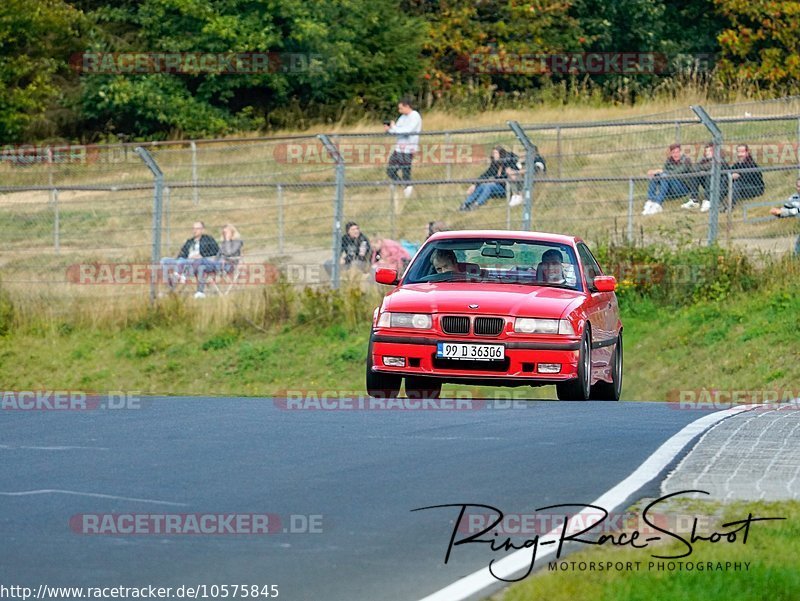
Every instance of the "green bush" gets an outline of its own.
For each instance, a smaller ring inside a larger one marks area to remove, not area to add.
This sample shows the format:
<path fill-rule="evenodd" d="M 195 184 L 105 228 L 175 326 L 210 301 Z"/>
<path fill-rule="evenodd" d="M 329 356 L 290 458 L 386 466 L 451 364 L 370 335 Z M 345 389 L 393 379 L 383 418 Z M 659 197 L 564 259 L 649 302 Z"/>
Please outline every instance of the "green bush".
<path fill-rule="evenodd" d="M 760 271 L 751 259 L 738 250 L 724 249 L 718 246 L 701 247 L 695 246 L 670 247 L 663 245 L 621 245 L 606 243 L 595 248 L 596 255 L 606 273 L 614 275 L 618 281 L 617 295 L 621 305 L 627 307 L 646 299 L 658 305 L 683 306 L 705 301 L 722 301 L 732 294 L 758 289 L 763 272 L 769 268 L 763 265 Z"/>

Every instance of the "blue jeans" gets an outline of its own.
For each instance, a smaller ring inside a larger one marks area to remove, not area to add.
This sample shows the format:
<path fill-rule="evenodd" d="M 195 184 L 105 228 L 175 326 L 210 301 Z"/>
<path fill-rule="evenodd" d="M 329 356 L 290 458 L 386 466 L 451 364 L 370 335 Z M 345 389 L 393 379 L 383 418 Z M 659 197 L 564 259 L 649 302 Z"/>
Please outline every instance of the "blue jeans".
<path fill-rule="evenodd" d="M 224 271 L 230 273 L 234 270 L 234 265 L 229 262 L 225 262 L 211 258 L 204 258 L 195 266 L 198 277 L 198 283 L 197 292 L 203 292 L 205 288 L 208 274 Z"/>
<path fill-rule="evenodd" d="M 169 276 L 172 272 L 180 276 L 187 270 L 189 275 L 192 275 L 192 265 L 194 261 L 186 258 L 174 258 L 168 257 L 161 259 L 160 263 L 162 267 L 162 277 L 172 288 L 174 284 Z"/>
<path fill-rule="evenodd" d="M 678 198 L 689 194 L 689 189 L 685 183 L 679 180 L 673 179 L 662 179 L 656 176 L 650 182 L 648 188 L 648 200 L 655 202 L 661 206 L 666 198 Z"/>
<path fill-rule="evenodd" d="M 505 196 L 505 188 L 502 184 L 495 182 L 477 184 L 475 189 L 468 197 L 462 206 L 468 208 L 474 204 L 480 206 L 486 203 L 490 197 L 501 197 Z"/>

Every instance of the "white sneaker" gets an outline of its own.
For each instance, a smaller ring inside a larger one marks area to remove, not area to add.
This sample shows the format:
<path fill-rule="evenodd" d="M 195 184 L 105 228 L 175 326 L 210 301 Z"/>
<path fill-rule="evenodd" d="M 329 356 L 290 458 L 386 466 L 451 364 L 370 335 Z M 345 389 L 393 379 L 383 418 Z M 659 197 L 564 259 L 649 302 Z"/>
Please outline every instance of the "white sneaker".
<path fill-rule="evenodd" d="M 194 298 L 197 299 L 201 299 L 206 297 L 205 293 L 203 292 L 198 291 L 194 294 Z"/>
<path fill-rule="evenodd" d="M 695 199 L 691 198 L 689 200 L 681 205 L 681 208 L 689 210 L 694 209 L 700 206 L 698 202 Z"/>
<path fill-rule="evenodd" d="M 184 284 L 186 283 L 187 279 L 185 274 L 180 274 L 178 281 L 179 283 Z"/>
<path fill-rule="evenodd" d="M 512 195 L 509 201 L 509 206 L 514 207 L 522 204 L 523 202 L 523 196 L 519 194 L 515 194 L 513 195 Z"/>
<path fill-rule="evenodd" d="M 405 198 L 410 198 L 413 192 L 413 186 L 408 185 L 404 189 L 404 194 Z"/>
<path fill-rule="evenodd" d="M 655 202 L 648 201 L 645 206 L 643 212 L 642 210 L 642 215 L 651 215 L 663 212 L 663 206 Z"/>
<path fill-rule="evenodd" d="M 709 200 L 703 200 L 701 206 L 700 211 L 704 213 L 709 211 L 710 209 L 711 204 Z"/>

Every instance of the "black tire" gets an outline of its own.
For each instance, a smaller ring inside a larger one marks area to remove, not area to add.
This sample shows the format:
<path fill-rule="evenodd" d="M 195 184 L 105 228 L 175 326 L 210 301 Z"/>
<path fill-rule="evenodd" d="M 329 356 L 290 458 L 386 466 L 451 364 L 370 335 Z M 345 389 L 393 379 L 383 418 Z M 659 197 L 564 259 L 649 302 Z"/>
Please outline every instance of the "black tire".
<path fill-rule="evenodd" d="M 368 395 L 375 398 L 396 398 L 399 394 L 402 380 L 401 376 L 387 373 L 372 371 L 372 340 L 370 340 L 366 365 L 366 387 Z"/>
<path fill-rule="evenodd" d="M 612 358 L 612 382 L 601 381 L 592 386 L 591 395 L 591 399 L 595 400 L 614 401 L 619 401 L 621 394 L 622 382 L 623 350 L 622 333 L 620 330 Z"/>
<path fill-rule="evenodd" d="M 578 377 L 575 379 L 556 384 L 557 399 L 567 401 L 584 401 L 590 399 L 591 387 L 591 353 L 590 336 L 588 328 L 587 328 L 581 341 L 581 345 L 579 353 L 578 370 Z"/>
<path fill-rule="evenodd" d="M 405 388 L 406 396 L 410 399 L 420 400 L 435 399 L 439 399 L 441 394 L 442 382 L 434 378 L 407 376 L 405 379 Z"/>

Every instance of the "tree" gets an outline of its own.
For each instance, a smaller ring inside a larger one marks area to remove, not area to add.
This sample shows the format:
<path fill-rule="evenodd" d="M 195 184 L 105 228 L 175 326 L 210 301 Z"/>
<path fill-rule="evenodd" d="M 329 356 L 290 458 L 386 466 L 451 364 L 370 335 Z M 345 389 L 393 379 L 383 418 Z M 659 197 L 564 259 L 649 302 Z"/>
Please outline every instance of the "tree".
<path fill-rule="evenodd" d="M 213 53 L 270 56 L 260 69 L 245 66 L 223 74 L 201 70 L 186 73 L 92 74 L 85 76 L 83 109 L 96 127 L 110 128 L 140 135 L 178 133 L 193 136 L 218 134 L 246 123 L 275 123 L 274 113 L 296 105 L 307 115 L 352 102 L 369 111 L 385 107 L 413 87 L 420 73 L 418 56 L 424 29 L 421 21 L 398 12 L 393 0 L 321 0 L 312 4 L 301 0 L 146 0 L 118 8 L 101 7 L 91 13 L 97 23 L 115 35 L 105 35 L 93 50 L 162 53 Z"/>
<path fill-rule="evenodd" d="M 65 96 L 69 91 L 69 82 L 77 78 L 69 67 L 69 56 L 80 49 L 86 24 L 81 12 L 60 0 L 3 0 L 0 4 L 0 140 L 7 143 L 24 141 L 35 130 L 41 135 L 53 135 L 56 126 L 48 112 L 58 104 L 65 104 Z"/>
<path fill-rule="evenodd" d="M 580 28 L 576 19 L 569 14 L 570 2 L 560 0 L 536 0 L 525 2 L 514 0 L 449 0 L 440 2 L 415 0 L 408 0 L 403 3 L 407 10 L 424 17 L 428 22 L 428 35 L 423 47 L 423 55 L 427 60 L 427 79 L 435 95 L 440 96 L 451 86 L 463 85 L 497 89 L 503 92 L 523 90 L 536 87 L 544 74 L 544 70 L 525 60 L 550 53 L 580 50 Z"/>
<path fill-rule="evenodd" d="M 796 91 L 800 77 L 800 38 L 797 34 L 800 29 L 800 2 L 764 0 L 715 0 L 720 11 L 729 21 L 729 25 L 718 37 L 721 48 L 720 77 L 723 83 L 729 85 L 736 83 L 754 86 Z"/>

